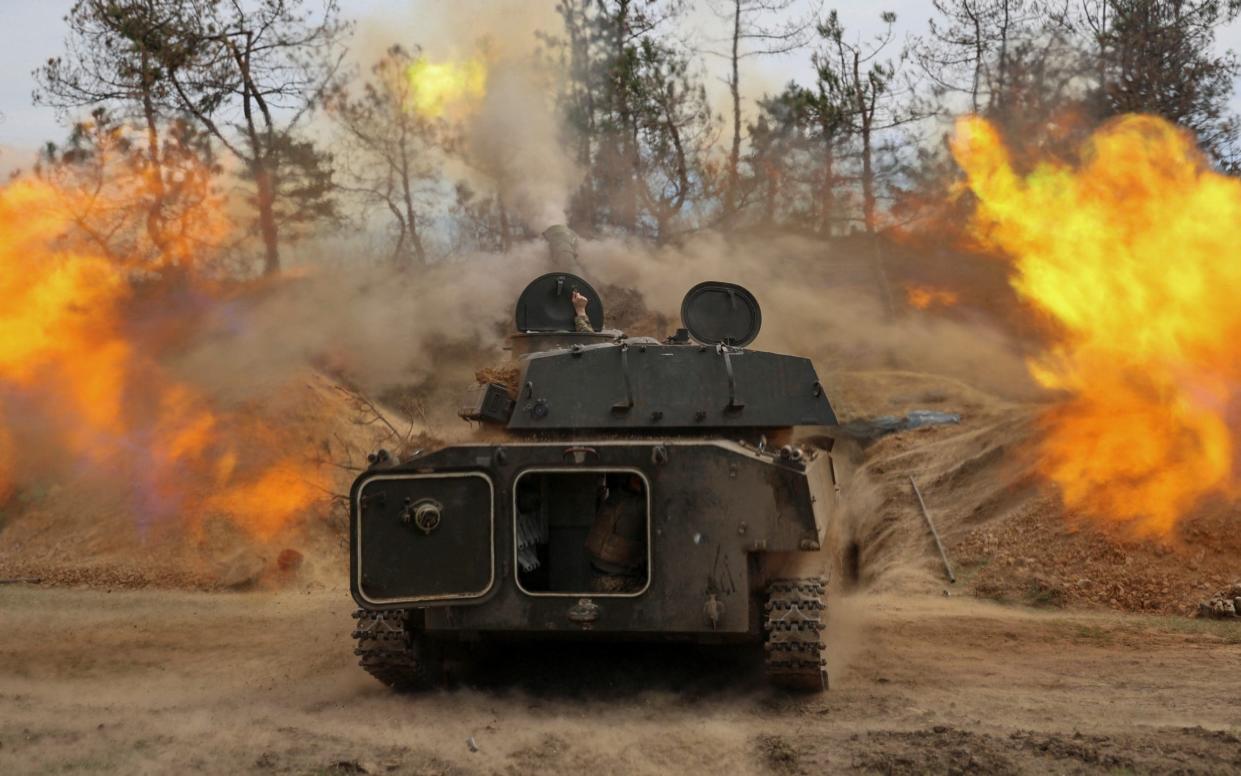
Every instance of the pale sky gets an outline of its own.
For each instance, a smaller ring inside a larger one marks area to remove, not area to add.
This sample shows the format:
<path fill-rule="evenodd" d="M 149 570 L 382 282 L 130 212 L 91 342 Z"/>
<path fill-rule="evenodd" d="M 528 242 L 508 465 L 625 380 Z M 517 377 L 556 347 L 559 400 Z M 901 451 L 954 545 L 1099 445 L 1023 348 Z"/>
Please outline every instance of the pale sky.
<path fill-rule="evenodd" d="M 65 28 L 63 17 L 72 5 L 72 0 L 0 0 L 0 73 L 4 74 L 0 89 L 0 169 L 28 163 L 29 152 L 48 140 L 62 141 L 68 132 L 52 109 L 31 106 L 31 93 L 35 85 L 30 72 L 62 51 Z M 437 13 L 450 5 L 432 0 L 342 0 L 345 16 L 363 20 L 368 34 L 393 38 L 391 42 L 424 43 L 435 35 L 436 23 L 425 24 L 420 9 L 437 7 Z M 857 0 L 836 2 L 824 1 L 821 7 L 838 9 L 845 27 L 863 36 L 876 35 L 883 29 L 878 17 L 881 10 L 892 10 L 898 15 L 897 34 L 902 41 L 907 33 L 924 31 L 927 19 L 934 13 L 929 0 Z M 750 96 L 776 90 L 791 78 L 809 81 L 809 52 L 804 50 L 784 57 L 751 60 L 751 71 L 742 78 Z M 1220 48 L 1241 49 L 1241 23 L 1235 23 L 1220 34 Z M 484 0 L 460 0 L 451 4 L 459 17 L 463 8 L 467 16 L 486 7 Z M 710 15 L 701 10 L 694 14 L 694 26 L 700 36 L 710 37 Z M 723 61 L 708 61 L 707 66 L 722 73 Z M 1241 111 L 1241 99 L 1234 98 L 1234 110 Z M 808 9 L 813 0 L 801 0 Z M 374 22 L 377 17 L 386 20 L 381 24 Z"/>

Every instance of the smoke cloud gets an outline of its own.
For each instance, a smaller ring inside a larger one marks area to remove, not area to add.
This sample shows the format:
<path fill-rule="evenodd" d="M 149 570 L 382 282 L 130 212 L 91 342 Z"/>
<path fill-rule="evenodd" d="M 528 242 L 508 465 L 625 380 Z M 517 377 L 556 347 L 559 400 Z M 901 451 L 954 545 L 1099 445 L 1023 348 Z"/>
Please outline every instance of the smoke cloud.
<path fill-rule="evenodd" d="M 571 151 L 573 144 L 554 104 L 554 83 L 557 75 L 540 52 L 540 34 L 557 28 L 560 23 L 553 3 L 524 0 L 489 2 L 485 14 L 472 5 L 420 4 L 407 25 L 390 18 L 364 20 L 359 31 L 360 52 L 354 55 L 363 68 L 394 43 L 407 43 L 391 31 L 416 28 L 424 55 L 433 62 L 483 61 L 486 67 L 486 86 L 482 99 L 460 107 L 450 118 L 461 127 L 463 139 L 460 175 L 484 190 L 494 188 L 504 204 L 522 225 L 536 233 L 565 220 L 570 196 L 584 176 Z"/>
<path fill-rule="evenodd" d="M 466 123 L 466 141 L 471 163 L 495 181 L 502 200 L 527 227 L 538 233 L 565 220 L 571 191 L 581 182 L 582 171 L 565 152 L 562 128 L 548 100 L 546 86 L 539 83 L 539 75 L 530 61 L 506 60 L 493 66 L 485 96 L 479 109 Z"/>

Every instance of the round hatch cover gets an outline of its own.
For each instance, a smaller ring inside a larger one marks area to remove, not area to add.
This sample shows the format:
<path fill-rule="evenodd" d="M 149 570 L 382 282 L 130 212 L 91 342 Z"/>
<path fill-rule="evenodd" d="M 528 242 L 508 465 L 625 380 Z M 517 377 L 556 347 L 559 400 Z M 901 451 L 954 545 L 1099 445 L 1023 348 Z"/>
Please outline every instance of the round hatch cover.
<path fill-rule="evenodd" d="M 594 330 L 601 330 L 603 323 L 603 307 L 598 293 L 583 279 L 572 274 L 561 272 L 553 272 L 537 278 L 528 285 L 518 299 L 515 314 L 516 330 L 524 332 L 555 332 L 574 331 L 575 311 L 571 301 L 572 293 L 575 289 L 588 299 L 586 314 Z"/>
<path fill-rule="evenodd" d="M 681 317 L 684 326 L 696 341 L 706 344 L 724 344 L 737 347 L 744 347 L 753 341 L 761 329 L 761 310 L 755 297 L 746 289 L 736 284 L 714 281 L 708 281 L 695 286 L 685 295 L 681 309 Z"/>

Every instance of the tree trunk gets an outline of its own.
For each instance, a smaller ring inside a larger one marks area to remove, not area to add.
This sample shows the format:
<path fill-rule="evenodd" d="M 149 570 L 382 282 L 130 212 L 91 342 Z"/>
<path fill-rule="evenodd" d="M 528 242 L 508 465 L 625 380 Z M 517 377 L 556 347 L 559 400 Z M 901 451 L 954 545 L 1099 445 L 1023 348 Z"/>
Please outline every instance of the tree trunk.
<path fill-rule="evenodd" d="M 1003 21 L 1001 29 L 1000 47 L 998 67 L 998 82 L 991 97 L 991 102 L 995 111 L 1002 111 L 1005 102 L 1006 94 L 1008 40 L 1010 23 L 1010 0 L 1003 0 Z"/>
<path fill-rule="evenodd" d="M 279 274 L 281 268 L 279 252 L 278 229 L 275 214 L 275 175 L 267 160 L 260 159 L 255 162 L 255 176 L 257 191 L 257 205 L 259 212 L 259 227 L 265 250 L 263 274 L 268 277 Z"/>
<path fill-rule="evenodd" d="M 595 115 L 594 90 L 591 82 L 592 64 L 590 58 L 591 50 L 590 21 L 587 4 L 583 6 L 580 17 L 576 16 L 573 5 L 565 2 L 566 24 L 570 33 L 571 75 L 570 84 L 583 115 L 578 150 L 578 161 L 585 173 L 575 199 L 575 217 L 571 226 L 581 233 L 593 232 L 597 219 L 594 191 L 594 159 Z M 571 14 L 573 19 L 571 24 L 568 20 Z"/>
<path fill-rule="evenodd" d="M 409 154 L 403 125 L 400 142 L 401 164 L 401 191 L 405 212 L 402 227 L 402 237 L 408 234 L 411 242 L 415 261 L 420 265 L 425 265 L 426 261 L 425 251 L 418 228 L 416 217 L 416 210 L 413 193 L 410 184 L 410 173 Z"/>
<path fill-rule="evenodd" d="M 741 29 L 741 0 L 734 0 L 734 22 L 731 45 L 731 75 L 729 83 L 732 105 L 733 132 L 724 205 L 725 217 L 730 218 L 735 213 L 737 206 L 739 183 L 739 165 L 741 141 L 741 108 L 739 90 L 739 40 Z"/>
<path fill-rule="evenodd" d="M 405 219 L 400 209 L 390 196 L 386 196 L 384 200 L 398 225 L 399 231 L 390 259 L 391 263 L 399 269 L 405 268 L 410 263 L 404 249 L 407 236 L 407 229 Z"/>
<path fill-rule="evenodd" d="M 408 187 L 406 187 L 406 211 L 405 226 L 413 248 L 414 258 L 418 265 L 426 265 L 426 255 L 424 246 L 415 218 L 415 212 L 413 208 L 412 200 L 409 196 Z"/>
<path fill-rule="evenodd" d="M 1099 51 L 1098 56 L 1098 69 L 1099 91 L 1101 98 L 1101 107 L 1104 112 L 1108 103 L 1108 62 L 1107 19 L 1108 4 L 1107 0 L 1103 0 L 1101 7 L 1101 13 L 1098 34 Z"/>
<path fill-rule="evenodd" d="M 971 91 L 972 109 L 975 114 L 979 114 L 979 93 L 982 71 L 985 59 L 983 50 L 984 44 L 981 27 L 981 22 L 977 10 L 970 11 L 967 3 L 966 10 L 974 24 L 974 33 L 975 55 L 973 79 Z"/>
<path fill-rule="evenodd" d="M 629 0 L 621 0 L 618 5 L 614 28 L 614 57 L 613 90 L 614 107 L 619 120 L 620 161 L 618 175 L 619 190 L 615 194 L 618 202 L 616 218 L 617 223 L 631 232 L 637 231 L 637 185 L 638 169 L 636 133 L 637 129 L 628 98 L 628 74 L 625 68 L 625 44 L 630 4 Z"/>
<path fill-rule="evenodd" d="M 863 214 L 866 232 L 874 234 L 876 226 L 876 202 L 872 155 L 871 130 L 871 122 L 868 118 L 863 121 L 861 132 L 862 146 L 862 178 L 863 200 Z"/>
<path fill-rule="evenodd" d="M 164 218 L 164 211 L 167 195 L 163 177 L 158 118 L 152 94 L 153 83 L 147 54 L 144 50 L 141 58 L 142 78 L 142 107 L 147 131 L 150 195 L 150 202 L 147 213 L 146 226 L 148 237 L 160 255 L 161 263 L 164 267 L 168 267 L 175 257 L 178 263 L 184 263 L 190 258 L 186 256 L 173 257 L 169 255 Z"/>
<path fill-rule="evenodd" d="M 854 89 L 857 95 L 860 122 L 859 132 L 862 143 L 862 170 L 861 179 L 863 194 L 863 216 L 866 232 L 873 234 L 875 230 L 875 206 L 874 179 L 872 153 L 872 129 L 877 97 L 874 84 L 870 86 L 869 105 L 860 72 L 860 53 L 855 51 L 853 55 L 853 73 Z"/>
<path fill-rule="evenodd" d="M 766 186 L 763 221 L 766 226 L 770 227 L 774 225 L 776 220 L 777 204 L 780 193 L 782 172 L 779 165 L 768 163 L 766 173 Z"/>
<path fill-rule="evenodd" d="M 820 230 L 824 237 L 830 237 L 832 233 L 832 220 L 834 216 L 835 203 L 834 190 L 834 152 L 831 135 L 825 132 L 825 143 L 823 161 L 823 177 L 822 181 L 823 191 L 821 201 L 821 222 Z"/>

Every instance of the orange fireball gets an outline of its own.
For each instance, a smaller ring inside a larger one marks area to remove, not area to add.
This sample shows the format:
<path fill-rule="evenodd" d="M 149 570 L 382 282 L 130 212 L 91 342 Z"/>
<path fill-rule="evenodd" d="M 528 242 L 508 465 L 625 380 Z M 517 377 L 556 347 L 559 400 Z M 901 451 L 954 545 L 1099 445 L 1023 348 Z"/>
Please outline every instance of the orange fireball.
<path fill-rule="evenodd" d="M 269 539 L 304 514 L 322 496 L 325 476 L 308 466 L 280 434 L 254 418 L 220 409 L 196 387 L 175 379 L 162 363 L 158 343 L 132 332 L 129 323 L 133 271 L 142 262 L 95 254 L 87 241 L 74 239 L 72 213 L 84 211 L 77 192 L 39 179 L 24 179 L 0 188 L 0 372 L 0 501 L 20 488 L 31 452 L 96 481 L 122 483 L 121 489 L 132 493 L 132 510 L 140 525 L 174 521 L 193 529 L 211 514 L 228 518 L 258 539 Z M 218 214 L 203 213 L 198 220 L 219 224 Z"/>
<path fill-rule="evenodd" d="M 1236 411 L 1241 375 L 1241 259 L 1236 232 L 1241 226 L 1241 180 L 1212 171 L 1189 134 L 1157 117 L 1134 115 L 1117 119 L 1093 133 L 1076 165 L 1044 160 L 1028 171 L 1018 171 L 995 129 L 980 117 L 960 119 L 950 145 L 977 205 L 969 233 L 982 245 L 1012 258 L 1016 293 L 1055 322 L 1060 338 L 1029 365 L 1040 384 L 1066 394 L 1065 401 L 1045 414 L 1039 458 L 1043 472 L 1058 484 L 1068 507 L 1105 519 L 1129 523 L 1142 533 L 1168 536 L 1182 517 L 1209 494 L 1231 495 L 1235 491 Z"/>

